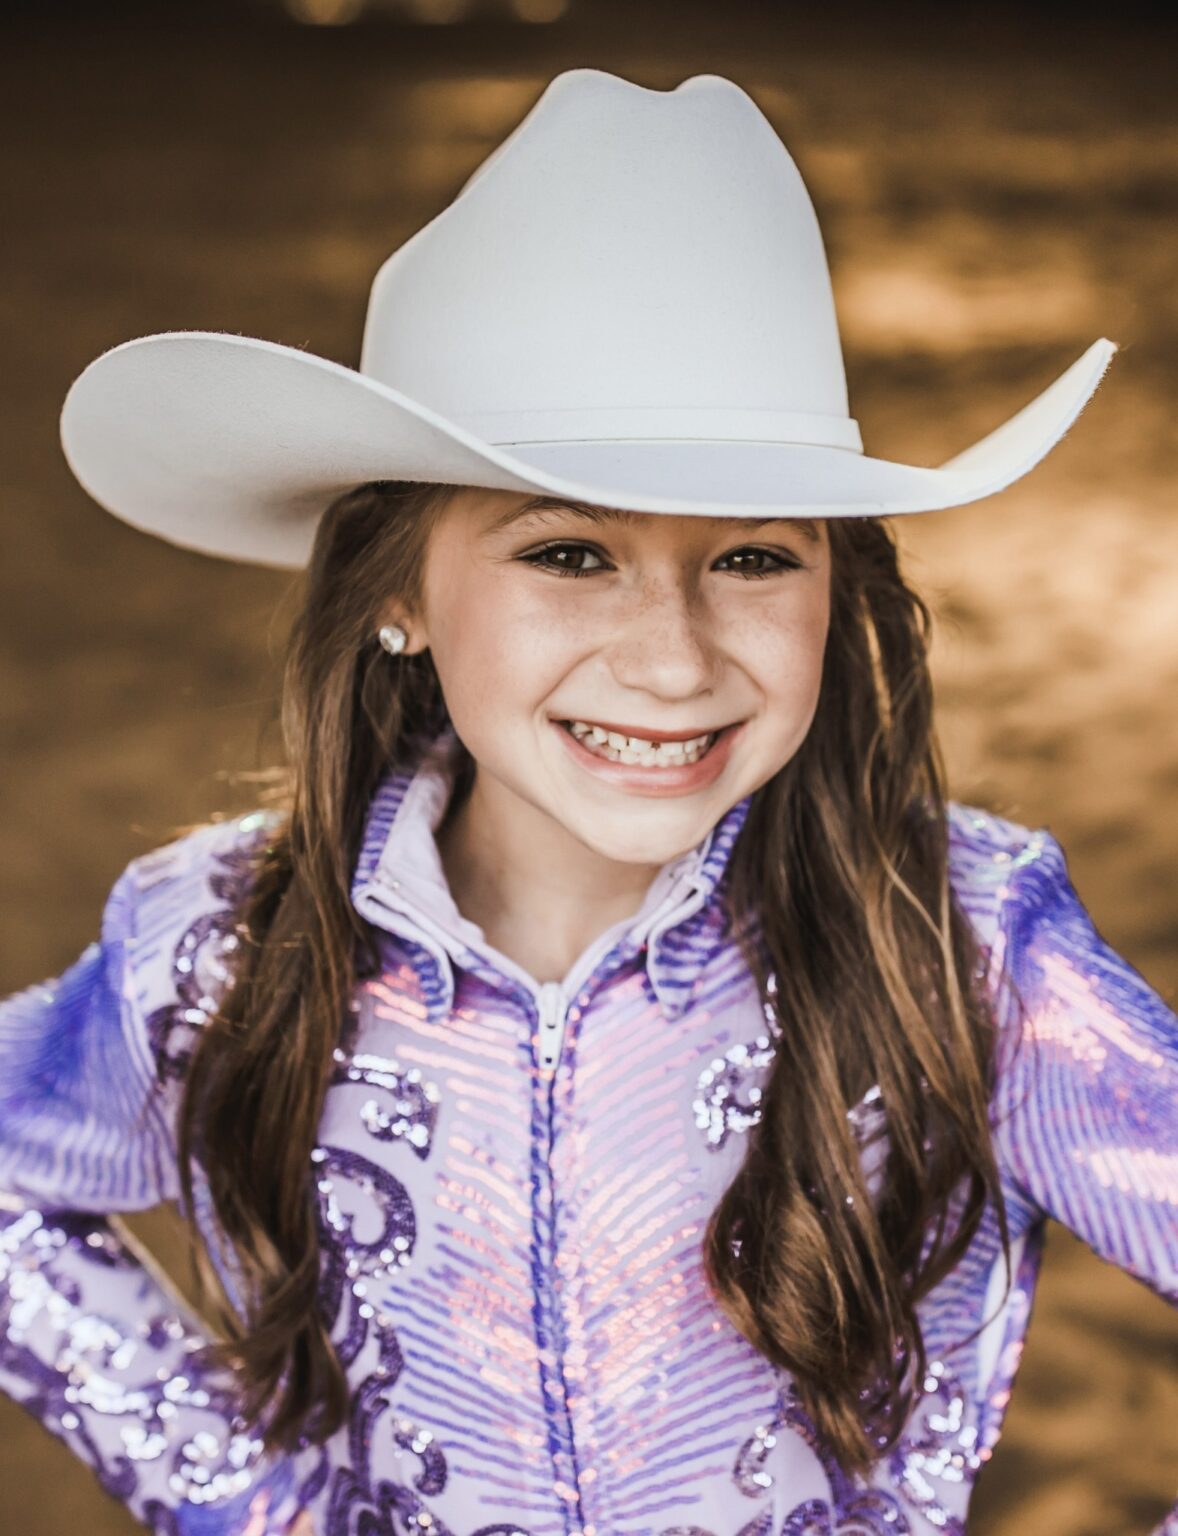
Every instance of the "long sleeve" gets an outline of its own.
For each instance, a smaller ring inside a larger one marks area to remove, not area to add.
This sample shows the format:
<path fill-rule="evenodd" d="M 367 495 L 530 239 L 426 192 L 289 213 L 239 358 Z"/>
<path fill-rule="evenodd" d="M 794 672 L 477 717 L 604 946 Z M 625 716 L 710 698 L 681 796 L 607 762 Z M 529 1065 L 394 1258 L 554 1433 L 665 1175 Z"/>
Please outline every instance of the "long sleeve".
<path fill-rule="evenodd" d="M 192 1354 L 208 1337 L 149 1257 L 120 1225 L 115 1212 L 148 1208 L 179 1193 L 174 1153 L 150 1044 L 127 968 L 139 884 L 132 864 L 117 883 L 103 913 L 102 936 L 58 980 L 29 988 L 0 1002 L 0 1388 L 92 1467 L 102 1487 L 151 1530 L 178 1536 L 268 1536 L 286 1529 L 296 1510 L 290 1460 L 266 1458 L 236 1416 L 228 1375 L 199 1368 Z"/>
<path fill-rule="evenodd" d="M 1003 1042 L 994 1139 L 1005 1181 L 1034 1209 L 1066 1226 L 1102 1258 L 1125 1270 L 1161 1296 L 1178 1306 L 1178 1017 L 1141 975 L 1103 939 L 1070 882 L 1064 851 L 1054 838 L 1041 829 L 1011 871 L 1001 930 L 1006 965 L 1023 1005 L 1007 1017 L 1022 1020 Z M 1178 1536 L 1178 1500 L 1154 1535 Z"/>

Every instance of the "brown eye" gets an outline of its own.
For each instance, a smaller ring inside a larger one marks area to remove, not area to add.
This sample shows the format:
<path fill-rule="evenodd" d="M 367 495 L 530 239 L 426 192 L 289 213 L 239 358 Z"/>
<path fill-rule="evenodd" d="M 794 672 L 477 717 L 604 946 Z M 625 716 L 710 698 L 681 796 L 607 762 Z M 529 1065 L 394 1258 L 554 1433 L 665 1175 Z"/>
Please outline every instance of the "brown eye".
<path fill-rule="evenodd" d="M 561 576 L 571 576 L 576 577 L 590 574 L 595 567 L 587 567 L 582 564 L 546 563 L 549 557 L 570 555 L 575 559 L 587 555 L 595 559 L 599 558 L 589 545 L 565 542 L 551 544 L 520 558 L 527 563 L 532 564 Z"/>
<path fill-rule="evenodd" d="M 751 578 L 762 578 L 776 574 L 781 571 L 800 568 L 800 562 L 780 552 L 753 547 L 748 547 L 733 551 L 722 559 L 737 562 L 736 574 Z M 757 568 L 755 562 L 766 561 L 771 562 L 767 568 Z"/>

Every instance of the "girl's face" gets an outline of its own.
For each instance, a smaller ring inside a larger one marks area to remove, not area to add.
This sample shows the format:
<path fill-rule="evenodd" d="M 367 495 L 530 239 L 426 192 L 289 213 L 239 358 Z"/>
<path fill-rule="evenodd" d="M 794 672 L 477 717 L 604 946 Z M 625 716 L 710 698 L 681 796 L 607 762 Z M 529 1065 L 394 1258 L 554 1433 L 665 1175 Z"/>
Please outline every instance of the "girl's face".
<path fill-rule="evenodd" d="M 610 860 L 658 866 L 695 846 L 728 809 L 769 779 L 793 756 L 807 733 L 816 708 L 829 621 L 830 557 L 825 525 L 803 520 L 741 520 L 615 511 L 539 496 L 463 486 L 446 506 L 427 546 L 422 612 L 408 616 L 391 605 L 386 617 L 410 628 L 410 651 L 430 647 L 454 728 L 478 764 L 475 785 L 534 833 L 537 810 L 580 843 Z M 592 726 L 630 738 L 711 738 L 704 751 L 662 747 L 652 761 L 620 763 L 610 741 L 578 740 Z"/>

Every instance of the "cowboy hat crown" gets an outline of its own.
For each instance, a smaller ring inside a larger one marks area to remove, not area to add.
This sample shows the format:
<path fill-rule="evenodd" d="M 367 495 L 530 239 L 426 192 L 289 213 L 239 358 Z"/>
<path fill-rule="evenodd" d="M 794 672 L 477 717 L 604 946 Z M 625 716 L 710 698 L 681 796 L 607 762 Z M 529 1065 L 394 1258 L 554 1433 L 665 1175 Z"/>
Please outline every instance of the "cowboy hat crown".
<path fill-rule="evenodd" d="M 473 177 L 448 209 L 386 261 L 373 286 L 360 371 L 420 401 L 497 447 L 602 441 L 788 441 L 862 450 L 858 429 L 849 417 L 845 377 L 828 271 L 816 216 L 795 164 L 750 98 L 728 80 L 700 74 L 670 93 L 644 90 L 598 70 L 577 70 L 557 78 L 519 129 Z"/>
<path fill-rule="evenodd" d="M 405 479 L 537 492 L 637 511 L 761 517 L 879 515 L 954 507 L 1000 490 L 1032 468 L 1059 440 L 1093 394 L 1116 346 L 1101 338 L 1036 399 L 980 442 L 936 469 L 868 457 L 848 405 L 844 364 L 824 247 L 812 203 L 793 159 L 750 95 L 727 78 L 697 74 L 670 91 L 650 90 L 596 68 L 558 74 L 527 115 L 471 175 L 451 203 L 384 261 L 372 284 L 358 371 L 279 343 L 219 332 L 181 331 L 136 338 L 100 355 L 74 380 L 61 411 L 62 450 L 79 481 L 101 505 L 139 527 L 204 552 L 285 567 L 305 564 L 322 511 L 334 496 L 363 481 Z"/>

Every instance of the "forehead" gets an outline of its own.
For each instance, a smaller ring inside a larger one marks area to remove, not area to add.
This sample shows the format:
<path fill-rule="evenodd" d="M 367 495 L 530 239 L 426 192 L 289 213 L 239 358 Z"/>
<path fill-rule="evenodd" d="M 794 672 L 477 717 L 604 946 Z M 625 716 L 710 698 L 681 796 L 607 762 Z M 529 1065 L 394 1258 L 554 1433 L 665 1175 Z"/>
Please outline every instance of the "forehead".
<path fill-rule="evenodd" d="M 572 500 L 539 495 L 526 498 L 522 503 L 512 503 L 492 517 L 483 530 L 484 534 L 493 534 L 520 525 L 525 527 L 532 522 L 540 522 L 560 516 L 577 518 L 596 525 L 630 528 L 644 525 L 653 517 L 661 515 L 604 507 Z M 823 536 L 818 521 L 805 518 L 771 518 L 708 516 L 691 519 L 712 528 L 737 533 L 750 533 L 775 528 L 792 530 L 814 545 L 821 544 Z"/>

